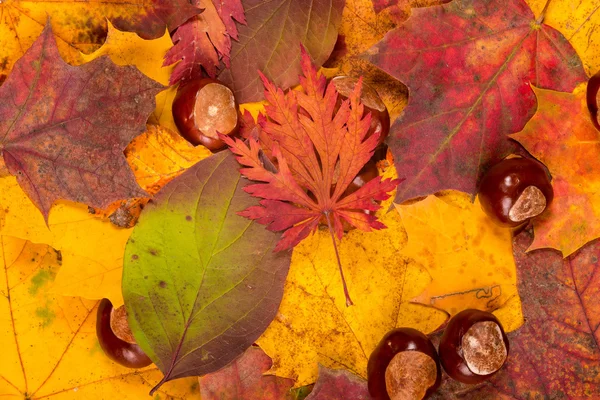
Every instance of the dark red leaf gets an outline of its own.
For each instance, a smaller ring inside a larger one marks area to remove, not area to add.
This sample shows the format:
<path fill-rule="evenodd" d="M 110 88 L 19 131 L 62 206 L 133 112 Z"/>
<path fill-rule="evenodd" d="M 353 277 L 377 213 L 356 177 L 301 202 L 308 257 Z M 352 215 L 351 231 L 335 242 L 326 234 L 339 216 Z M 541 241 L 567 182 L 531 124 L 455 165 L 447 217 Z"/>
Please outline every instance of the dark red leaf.
<path fill-rule="evenodd" d="M 533 240 L 531 231 L 524 231 L 514 239 L 514 253 L 517 265 L 519 294 L 521 298 L 525 323 L 520 329 L 509 334 L 510 352 L 507 365 L 488 382 L 477 386 L 467 386 L 446 380 L 436 397 L 440 399 L 452 398 L 459 394 L 460 398 L 477 400 L 496 399 L 555 399 L 600 398 L 600 304 L 598 300 L 600 293 L 600 241 L 595 241 L 564 260 L 556 250 L 537 250 L 525 253 Z"/>
<path fill-rule="evenodd" d="M 49 24 L 41 36 L 18 62 L 0 89 L 0 152 L 10 173 L 16 176 L 21 186 L 46 218 L 54 201 L 58 199 L 67 199 L 102 208 L 117 200 L 147 195 L 138 185 L 123 154 L 124 149 L 133 138 L 144 131 L 146 120 L 154 108 L 154 96 L 163 89 L 162 85 L 148 78 L 133 67 L 115 66 L 107 56 L 78 67 L 70 66 L 61 59 Z"/>
<path fill-rule="evenodd" d="M 238 39 L 238 32 L 234 20 L 246 24 L 241 0 L 193 0 L 194 4 L 203 9 L 202 14 L 195 16 L 179 27 L 173 36 L 174 46 L 170 49 L 165 57 L 164 65 L 171 65 L 179 62 L 175 67 L 170 78 L 170 83 L 174 84 L 183 79 L 199 78 L 202 74 L 201 67 L 205 70 L 208 75 L 213 78 L 217 76 L 217 71 L 222 61 L 228 68 L 230 64 L 231 38 Z"/>
<path fill-rule="evenodd" d="M 508 0 L 500 4 L 492 0 L 456 0 L 448 4 L 413 10 L 411 18 L 402 26 L 388 33 L 382 41 L 368 51 L 368 58 L 379 67 L 407 85 L 409 89 L 409 103 L 400 119 L 393 125 L 388 142 L 395 158 L 396 168 L 408 179 L 398 188 L 396 203 L 448 189 L 454 189 L 475 194 L 478 180 L 487 168 L 515 150 L 515 145 L 506 136 L 521 130 L 535 111 L 536 100 L 530 85 L 561 91 L 570 91 L 586 78 L 580 59 L 568 41 L 556 30 L 538 22 L 524 0 Z"/>
<path fill-rule="evenodd" d="M 283 400 L 291 398 L 290 390 L 294 383 L 292 379 L 283 378 L 272 375 L 263 375 L 272 367 L 272 360 L 259 347 L 250 347 L 240 356 L 225 367 L 216 372 L 199 377 L 201 400 Z"/>
<path fill-rule="evenodd" d="M 313 390 L 305 400 L 370 400 L 371 398 L 368 392 L 367 386 L 367 382 L 363 379 L 345 370 L 333 370 L 319 365 L 319 376 Z"/>

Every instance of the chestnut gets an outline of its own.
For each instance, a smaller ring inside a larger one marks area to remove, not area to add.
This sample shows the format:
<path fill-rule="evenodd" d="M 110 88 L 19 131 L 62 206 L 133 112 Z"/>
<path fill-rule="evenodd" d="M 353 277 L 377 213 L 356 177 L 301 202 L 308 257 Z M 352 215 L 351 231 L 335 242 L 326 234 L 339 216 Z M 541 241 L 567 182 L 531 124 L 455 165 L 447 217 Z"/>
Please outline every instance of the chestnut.
<path fill-rule="evenodd" d="M 96 331 L 98 340 L 102 349 L 110 359 L 126 367 L 133 368 L 140 368 L 148 366 L 153 362 L 150 359 L 136 343 L 131 331 L 127 322 L 127 315 L 124 306 L 114 309 L 112 303 L 107 299 L 103 299 L 100 303 L 97 312 Z"/>
<path fill-rule="evenodd" d="M 501 324 L 495 316 L 491 313 L 474 309 L 467 309 L 454 316 L 448 324 L 441 338 L 439 346 L 439 354 L 442 366 L 449 376 L 458 381 L 469 384 L 475 384 L 485 381 L 501 369 L 508 357 L 509 347 L 508 339 Z"/>
<path fill-rule="evenodd" d="M 538 161 L 527 158 L 513 158 L 506 159 L 495 165 L 484 175 L 480 183 L 479 192 L 479 199 L 484 212 L 500 225 L 505 226 L 515 227 L 542 213 L 550 204 L 553 199 L 553 189 L 548 175 L 543 165 Z"/>
<path fill-rule="evenodd" d="M 239 120 L 236 101 L 233 92 L 221 82 L 213 79 L 204 78 L 181 83 L 178 89 L 172 108 L 173 117 L 177 127 L 184 138 L 194 145 L 203 145 L 214 152 L 226 147 L 224 143 L 217 135 L 219 134 L 235 136 L 239 130 Z"/>
<path fill-rule="evenodd" d="M 379 134 L 379 140 L 378 144 L 382 145 L 389 133 L 390 127 L 390 117 L 387 108 L 374 88 L 363 82 L 361 97 L 361 102 L 364 106 L 364 115 L 371 113 L 371 121 L 370 128 L 365 138 L 367 138 L 375 134 Z M 353 92 L 358 81 L 357 78 L 346 76 L 333 77 L 332 81 L 338 93 L 338 100 L 336 110 L 341 106 L 341 102 L 349 97 Z"/>
<path fill-rule="evenodd" d="M 417 400 L 425 399 L 437 389 L 441 382 L 441 369 L 439 359 L 434 346 L 427 336 L 413 328 L 397 328 L 387 333 L 376 347 L 369 359 L 367 368 L 368 384 L 368 390 L 374 400 Z"/>

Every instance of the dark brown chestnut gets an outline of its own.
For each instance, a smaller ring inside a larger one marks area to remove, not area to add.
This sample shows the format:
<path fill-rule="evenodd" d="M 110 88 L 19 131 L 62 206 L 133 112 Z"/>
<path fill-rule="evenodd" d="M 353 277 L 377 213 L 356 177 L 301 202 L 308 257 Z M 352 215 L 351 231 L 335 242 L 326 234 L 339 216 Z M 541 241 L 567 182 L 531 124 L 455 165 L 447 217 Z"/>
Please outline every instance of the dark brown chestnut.
<path fill-rule="evenodd" d="M 387 333 L 376 347 L 369 359 L 367 368 L 368 384 L 368 390 L 374 400 L 419 400 L 427 398 L 438 388 L 441 382 L 441 369 L 438 356 L 433 344 L 423 333 L 411 328 L 397 328 Z"/>
<path fill-rule="evenodd" d="M 363 82 L 361 97 L 361 102 L 364 106 L 364 115 L 371 112 L 371 122 L 369 131 L 366 136 L 367 138 L 374 134 L 379 135 L 379 145 L 383 144 L 389 133 L 390 127 L 390 117 L 387 108 L 374 88 Z M 333 77 L 332 81 L 339 95 L 338 97 L 337 110 L 343 101 L 347 99 L 353 92 L 358 81 L 357 78 L 346 76 Z"/>
<path fill-rule="evenodd" d="M 553 199 L 553 191 L 550 179 L 543 165 L 538 161 L 527 158 L 511 158 L 502 161 L 494 166 L 485 174 L 480 183 L 479 197 L 482 208 L 498 225 L 515 227 L 542 213 L 549 206 Z"/>
<path fill-rule="evenodd" d="M 217 151 L 226 146 L 218 136 L 219 133 L 226 135 L 235 136 L 239 130 L 239 120 L 236 102 L 232 91 L 222 83 L 213 79 L 204 78 L 183 83 L 179 86 L 172 108 L 174 120 L 182 136 L 191 143 L 195 145 L 203 145 L 213 152 Z"/>
<path fill-rule="evenodd" d="M 495 316 L 491 313 L 474 309 L 467 309 L 454 316 L 448 324 L 442 336 L 439 347 L 439 354 L 442 366 L 449 376 L 458 381 L 469 384 L 475 384 L 485 381 L 499 371 L 508 358 L 509 342 L 501 324 Z"/>
<path fill-rule="evenodd" d="M 96 331 L 98 340 L 101 347 L 107 356 L 112 360 L 126 367 L 133 368 L 140 368 L 148 366 L 153 362 L 150 359 L 136 343 L 131 331 L 127 322 L 127 315 L 124 306 L 114 309 L 112 303 L 107 299 L 103 299 L 99 305 L 97 313 Z"/>

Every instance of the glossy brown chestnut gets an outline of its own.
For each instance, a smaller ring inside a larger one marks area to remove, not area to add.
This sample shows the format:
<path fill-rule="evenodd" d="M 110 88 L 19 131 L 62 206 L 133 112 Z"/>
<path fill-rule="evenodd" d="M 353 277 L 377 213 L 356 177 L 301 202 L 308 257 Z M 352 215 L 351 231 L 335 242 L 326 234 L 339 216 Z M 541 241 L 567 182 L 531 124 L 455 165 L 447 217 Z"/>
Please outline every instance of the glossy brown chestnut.
<path fill-rule="evenodd" d="M 103 299 L 99 305 L 97 313 L 96 331 L 98 340 L 101 347 L 107 356 L 112 360 L 126 367 L 133 368 L 140 368 L 148 366 L 153 362 L 150 359 L 136 343 L 126 321 L 126 314 L 124 308 L 114 309 L 112 303 L 107 299 Z"/>
<path fill-rule="evenodd" d="M 449 376 L 458 381 L 469 384 L 474 384 L 482 382 L 494 375 L 504 364 L 508 356 L 509 348 L 508 339 L 501 324 L 495 316 L 491 313 L 473 309 L 468 309 L 457 314 L 449 322 L 442 336 L 439 347 L 439 354 L 442 366 Z"/>
<path fill-rule="evenodd" d="M 502 161 L 491 168 L 481 180 L 479 191 L 479 199 L 483 209 L 498 225 L 515 227 L 542 213 L 550 204 L 553 199 L 553 191 L 548 174 L 542 164 L 535 160 L 527 158 L 510 158 Z"/>
<path fill-rule="evenodd" d="M 364 106 L 364 115 L 371 112 L 371 122 L 369 131 L 366 136 L 367 138 L 374 134 L 379 135 L 379 145 L 383 144 L 389 133 L 390 127 L 390 117 L 387 109 L 385 105 L 374 88 L 363 82 L 361 98 L 361 102 Z M 338 109 L 342 101 L 347 99 L 353 92 L 358 81 L 357 78 L 346 76 L 339 76 L 332 79 L 332 83 L 334 84 L 339 95 L 336 109 Z"/>
<path fill-rule="evenodd" d="M 227 86 L 216 80 L 205 78 L 182 83 L 179 87 L 172 108 L 174 120 L 182 136 L 191 143 L 195 145 L 203 145 L 214 152 L 222 149 L 226 144 L 218 137 L 218 133 L 234 136 L 239 132 L 239 121 L 236 102 L 233 93 Z"/>
<path fill-rule="evenodd" d="M 368 390 L 374 400 L 419 400 L 427 398 L 439 387 L 441 380 L 441 369 L 437 353 L 432 343 L 423 333 L 411 328 L 398 328 L 387 333 L 370 356 L 367 367 L 368 383 Z"/>

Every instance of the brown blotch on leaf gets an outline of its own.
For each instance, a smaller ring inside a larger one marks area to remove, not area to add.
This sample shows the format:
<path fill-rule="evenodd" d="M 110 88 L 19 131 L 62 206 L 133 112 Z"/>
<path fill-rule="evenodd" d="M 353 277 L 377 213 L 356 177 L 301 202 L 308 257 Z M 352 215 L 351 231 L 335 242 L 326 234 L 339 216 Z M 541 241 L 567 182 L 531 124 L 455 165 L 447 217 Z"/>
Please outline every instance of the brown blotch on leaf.
<path fill-rule="evenodd" d="M 186 215 L 186 221 L 192 221 L 192 217 L 188 215 L 187 217 Z"/>
<path fill-rule="evenodd" d="M 464 359 L 469 369 L 474 373 L 478 375 L 488 375 L 497 371 L 501 368 L 506 360 L 508 353 L 502 335 L 500 328 L 495 322 L 491 321 L 477 322 L 466 332 L 462 339 L 462 347 Z"/>
<path fill-rule="evenodd" d="M 157 250 L 153 248 L 149 248 L 148 250 L 149 254 L 154 255 L 152 256 L 157 256 L 158 254 L 158 250 Z"/>
<path fill-rule="evenodd" d="M 419 351 L 404 351 L 395 355 L 386 369 L 385 373 L 386 389 L 391 400 L 419 399 L 423 399 L 428 389 L 435 384 L 437 377 L 437 367 L 435 361 L 429 356 Z"/>
<path fill-rule="evenodd" d="M 166 288 L 167 284 L 165 281 L 161 281 L 160 280 L 159 285 L 161 288 Z"/>
<path fill-rule="evenodd" d="M 116 336 L 122 340 L 132 344 L 136 343 L 127 321 L 127 313 L 124 305 L 120 307 L 115 309 L 113 308 L 111 312 L 110 323 L 111 328 Z"/>
<path fill-rule="evenodd" d="M 139 256 L 135 254 L 133 255 L 132 255 L 131 259 L 134 260 L 138 260 L 139 258 Z"/>

